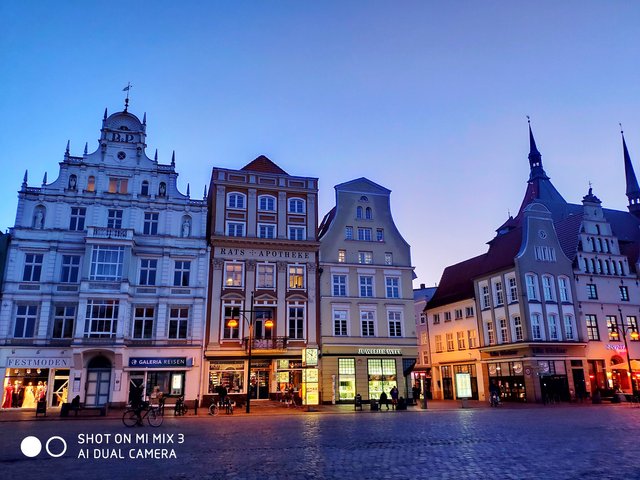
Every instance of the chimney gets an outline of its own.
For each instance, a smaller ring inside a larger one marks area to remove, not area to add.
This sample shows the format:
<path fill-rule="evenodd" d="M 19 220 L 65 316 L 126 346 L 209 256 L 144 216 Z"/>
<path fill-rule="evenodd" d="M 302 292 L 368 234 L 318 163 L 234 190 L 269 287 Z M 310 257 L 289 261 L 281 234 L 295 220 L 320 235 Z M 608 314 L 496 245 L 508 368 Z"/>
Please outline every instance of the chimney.
<path fill-rule="evenodd" d="M 425 289 L 426 287 L 427 286 L 423 283 L 420 284 L 420 289 Z"/>

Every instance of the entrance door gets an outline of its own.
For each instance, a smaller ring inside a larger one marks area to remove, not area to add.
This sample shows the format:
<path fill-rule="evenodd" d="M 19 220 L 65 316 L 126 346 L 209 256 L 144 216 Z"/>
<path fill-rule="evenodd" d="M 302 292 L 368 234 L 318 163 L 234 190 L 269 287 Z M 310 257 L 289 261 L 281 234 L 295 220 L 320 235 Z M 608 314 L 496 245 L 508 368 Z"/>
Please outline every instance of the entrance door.
<path fill-rule="evenodd" d="M 253 370 L 252 368 L 250 384 L 251 388 L 251 399 L 269 399 L 269 370 Z"/>
<path fill-rule="evenodd" d="M 443 389 L 443 398 L 446 400 L 452 400 L 453 398 L 453 385 L 452 378 L 450 377 L 445 377 L 442 379 Z"/>
<path fill-rule="evenodd" d="M 572 371 L 573 379 L 575 390 L 576 399 L 580 401 L 586 397 L 586 385 L 584 371 L 581 367 L 578 369 L 573 369 Z"/>
<path fill-rule="evenodd" d="M 69 370 L 56 370 L 54 376 L 53 394 L 51 400 L 51 406 L 59 406 L 63 403 L 68 403 L 69 372 Z"/>
<path fill-rule="evenodd" d="M 87 376 L 85 402 L 86 406 L 101 406 L 106 404 L 109 400 L 111 369 L 111 362 L 105 357 L 99 356 L 92 359 L 87 366 Z"/>

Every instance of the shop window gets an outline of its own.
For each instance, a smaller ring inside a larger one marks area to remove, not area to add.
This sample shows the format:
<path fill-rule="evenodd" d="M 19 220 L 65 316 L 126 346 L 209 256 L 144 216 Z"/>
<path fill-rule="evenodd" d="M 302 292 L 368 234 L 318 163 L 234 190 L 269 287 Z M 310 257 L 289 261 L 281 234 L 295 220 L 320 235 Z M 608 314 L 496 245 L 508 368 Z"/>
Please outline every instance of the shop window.
<path fill-rule="evenodd" d="M 225 387 L 229 393 L 239 393 L 244 391 L 244 361 L 227 361 L 223 362 L 209 362 L 209 378 L 208 393 L 213 394 L 217 392 L 217 388 L 221 385 Z"/>
<path fill-rule="evenodd" d="M 355 399 L 356 389 L 356 380 L 355 359 L 351 358 L 338 358 L 339 401 L 349 401 Z"/>
<path fill-rule="evenodd" d="M 384 391 L 388 396 L 390 391 L 393 387 L 397 387 L 397 381 L 396 360 L 392 358 L 390 359 L 373 359 L 369 358 L 367 363 L 368 371 L 368 376 L 369 398 L 374 399 L 380 399 L 380 394 Z"/>

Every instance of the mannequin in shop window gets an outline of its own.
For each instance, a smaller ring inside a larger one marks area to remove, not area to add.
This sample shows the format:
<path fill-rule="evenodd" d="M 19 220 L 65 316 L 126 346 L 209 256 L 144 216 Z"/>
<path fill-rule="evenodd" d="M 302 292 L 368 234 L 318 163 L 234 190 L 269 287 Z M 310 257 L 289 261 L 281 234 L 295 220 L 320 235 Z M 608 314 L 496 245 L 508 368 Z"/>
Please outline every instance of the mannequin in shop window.
<path fill-rule="evenodd" d="M 12 396 L 12 408 L 20 408 L 22 405 L 24 397 L 24 389 L 20 381 L 15 381 L 14 386 L 14 390 Z"/>
<path fill-rule="evenodd" d="M 46 396 L 47 386 L 46 382 L 39 381 L 37 386 L 36 389 L 36 402 L 42 401 L 45 400 Z"/>
<path fill-rule="evenodd" d="M 5 389 L 4 400 L 2 406 L 2 408 L 11 408 L 12 404 L 12 397 L 14 389 L 14 387 L 10 382 L 6 384 Z"/>
<path fill-rule="evenodd" d="M 22 408 L 36 408 L 36 390 L 31 381 L 29 383 L 24 389 L 24 398 L 22 404 Z"/>

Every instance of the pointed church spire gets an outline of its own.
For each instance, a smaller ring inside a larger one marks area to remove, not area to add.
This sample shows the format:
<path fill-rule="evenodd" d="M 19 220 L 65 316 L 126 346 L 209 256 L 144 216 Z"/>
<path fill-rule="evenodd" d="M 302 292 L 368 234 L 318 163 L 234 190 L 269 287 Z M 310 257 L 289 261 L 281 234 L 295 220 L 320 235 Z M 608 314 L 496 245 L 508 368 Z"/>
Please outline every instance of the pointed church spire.
<path fill-rule="evenodd" d="M 548 178 L 542 166 L 542 160 L 541 155 L 537 147 L 532 131 L 530 121 L 530 117 L 527 115 L 529 133 L 530 151 L 528 157 L 530 165 L 531 172 L 530 173 L 530 181 L 535 178 Z"/>
<path fill-rule="evenodd" d="M 636 215 L 640 215 L 640 189 L 630 157 L 621 124 L 621 132 L 623 147 L 624 165 L 625 169 L 626 187 L 626 195 L 629 201 L 628 210 Z"/>
<path fill-rule="evenodd" d="M 144 112 L 143 119 L 143 125 L 146 125 L 146 112 Z"/>

